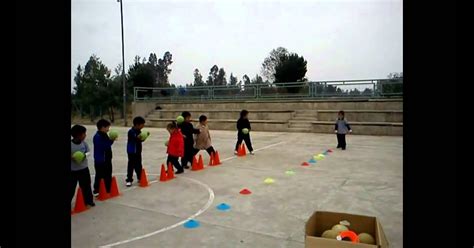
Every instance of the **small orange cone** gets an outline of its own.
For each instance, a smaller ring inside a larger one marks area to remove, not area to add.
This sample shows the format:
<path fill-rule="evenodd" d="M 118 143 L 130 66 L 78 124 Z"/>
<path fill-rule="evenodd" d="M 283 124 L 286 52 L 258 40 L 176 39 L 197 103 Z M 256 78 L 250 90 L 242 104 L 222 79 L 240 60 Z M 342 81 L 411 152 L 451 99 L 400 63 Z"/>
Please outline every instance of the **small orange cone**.
<path fill-rule="evenodd" d="M 167 175 L 168 175 L 167 179 L 170 180 L 174 178 L 174 172 L 173 165 L 170 163 L 168 163 L 168 168 Z"/>
<path fill-rule="evenodd" d="M 199 156 L 198 165 L 198 169 L 200 170 L 204 169 L 203 161 L 201 153 Z"/>
<path fill-rule="evenodd" d="M 239 145 L 238 147 L 237 156 L 243 156 L 243 154 L 242 145 Z"/>
<path fill-rule="evenodd" d="M 198 163 L 195 157 L 194 155 L 192 164 L 191 169 L 192 171 L 196 171 L 199 170 L 198 165 Z"/>
<path fill-rule="evenodd" d="M 165 168 L 164 164 L 162 164 L 160 176 L 160 181 L 163 182 L 168 180 L 167 177 L 166 169 Z"/>
<path fill-rule="evenodd" d="M 246 146 L 243 142 L 242 147 L 242 156 L 246 156 Z"/>
<path fill-rule="evenodd" d="M 207 165 L 212 166 L 216 165 L 213 163 L 215 163 L 214 158 L 214 152 L 211 152 L 210 157 L 209 164 Z"/>
<path fill-rule="evenodd" d="M 86 208 L 82 192 L 82 190 L 79 186 L 78 188 L 76 198 L 75 207 L 71 214 L 79 213 L 84 211 L 88 209 Z"/>
<path fill-rule="evenodd" d="M 140 178 L 140 185 L 138 186 L 143 187 L 147 187 L 149 185 L 148 182 L 147 176 L 144 168 L 142 168 L 142 170 Z"/>
<path fill-rule="evenodd" d="M 219 165 L 221 164 L 218 151 L 216 151 L 214 157 L 214 165 Z"/>
<path fill-rule="evenodd" d="M 193 159 L 191 169 L 193 171 L 199 170 L 198 166 L 198 162 L 195 155 L 194 157 L 193 155 Z"/>
<path fill-rule="evenodd" d="M 106 200 L 110 198 L 109 194 L 106 191 L 106 189 L 104 179 L 101 179 L 100 182 L 99 191 L 98 200 L 102 201 Z"/>
<path fill-rule="evenodd" d="M 112 177 L 111 188 L 110 196 L 111 198 L 114 197 L 119 196 L 120 194 L 117 183 L 116 178 L 115 176 Z"/>

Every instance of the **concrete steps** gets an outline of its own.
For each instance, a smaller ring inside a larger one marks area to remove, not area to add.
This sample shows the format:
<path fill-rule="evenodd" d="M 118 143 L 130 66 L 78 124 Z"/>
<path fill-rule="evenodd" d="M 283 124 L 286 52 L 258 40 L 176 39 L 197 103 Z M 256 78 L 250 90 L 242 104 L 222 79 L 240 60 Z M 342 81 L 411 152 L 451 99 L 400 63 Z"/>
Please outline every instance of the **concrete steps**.
<path fill-rule="evenodd" d="M 242 109 L 248 109 L 253 131 L 275 131 L 327 133 L 333 133 L 335 120 L 340 109 L 344 109 L 346 118 L 349 122 L 355 134 L 374 135 L 403 135 L 403 100 L 375 100 L 317 101 L 273 101 L 258 102 L 252 101 L 230 102 L 194 102 L 172 103 L 168 102 L 142 103 L 133 103 L 134 115 L 141 113 L 147 119 L 146 126 L 164 127 L 173 120 L 185 110 L 191 112 L 194 126 L 201 114 L 207 115 L 211 130 L 236 130 L 236 122 Z"/>

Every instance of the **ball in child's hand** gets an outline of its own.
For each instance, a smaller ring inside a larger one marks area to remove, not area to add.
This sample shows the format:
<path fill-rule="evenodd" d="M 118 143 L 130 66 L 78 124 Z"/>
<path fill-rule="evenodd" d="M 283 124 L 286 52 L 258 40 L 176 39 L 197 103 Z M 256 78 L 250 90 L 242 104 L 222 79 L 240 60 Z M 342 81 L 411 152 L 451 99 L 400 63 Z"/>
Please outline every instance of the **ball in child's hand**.
<path fill-rule="evenodd" d="M 118 132 L 115 130 L 110 130 L 108 134 L 110 139 L 114 140 L 118 138 Z"/>
<path fill-rule="evenodd" d="M 77 163 L 81 163 L 84 159 L 86 156 L 83 152 L 79 151 L 76 151 L 72 156 L 75 162 L 76 161 Z"/>
<path fill-rule="evenodd" d="M 149 134 L 150 133 L 146 131 L 142 131 L 139 135 L 138 137 L 143 141 L 144 141 L 148 138 Z"/>
<path fill-rule="evenodd" d="M 177 124 L 180 124 L 184 122 L 184 117 L 182 116 L 178 116 L 176 119 Z"/>
<path fill-rule="evenodd" d="M 249 133 L 249 129 L 245 128 L 243 129 L 242 130 L 243 135 L 244 134 L 248 134 Z"/>

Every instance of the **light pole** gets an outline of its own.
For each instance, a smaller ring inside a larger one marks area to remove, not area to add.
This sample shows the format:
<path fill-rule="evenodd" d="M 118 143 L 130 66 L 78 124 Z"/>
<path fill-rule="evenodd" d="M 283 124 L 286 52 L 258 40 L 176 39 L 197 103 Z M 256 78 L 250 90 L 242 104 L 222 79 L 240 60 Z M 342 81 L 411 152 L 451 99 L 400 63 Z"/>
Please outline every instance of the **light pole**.
<path fill-rule="evenodd" d="M 124 126 L 128 126 L 127 121 L 126 102 L 126 91 L 125 72 L 125 68 L 124 49 L 124 35 L 123 16 L 123 7 L 122 0 L 117 0 L 117 2 L 120 2 L 121 20 L 122 43 L 122 74 L 123 94 L 123 110 L 124 122 Z"/>

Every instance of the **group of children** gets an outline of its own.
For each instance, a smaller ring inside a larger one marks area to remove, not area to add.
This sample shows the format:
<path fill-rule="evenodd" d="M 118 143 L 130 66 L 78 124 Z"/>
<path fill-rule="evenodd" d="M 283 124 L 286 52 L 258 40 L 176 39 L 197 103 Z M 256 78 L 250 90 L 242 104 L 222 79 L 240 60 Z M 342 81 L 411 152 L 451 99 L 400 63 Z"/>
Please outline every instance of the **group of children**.
<path fill-rule="evenodd" d="M 112 177 L 112 146 L 116 138 L 111 138 L 108 134 L 111 124 L 109 121 L 102 119 L 97 122 L 97 131 L 93 138 L 95 178 L 92 191 L 90 173 L 87 158 L 90 154 L 90 149 L 87 143 L 84 141 L 86 137 L 86 127 L 79 125 L 74 125 L 71 129 L 71 173 L 70 198 L 72 202 L 77 184 L 77 182 L 82 190 L 85 203 L 88 207 L 95 206 L 93 195 L 97 196 L 99 192 L 100 182 L 103 179 L 105 183 L 107 193 L 110 193 Z M 184 169 L 189 169 L 188 164 L 192 162 L 195 155 L 201 150 L 206 150 L 209 155 L 215 152 L 207 123 L 207 117 L 204 115 L 199 116 L 199 123 L 194 127 L 191 122 L 192 117 L 190 112 L 184 111 L 181 116 L 185 120 L 178 124 L 174 121 L 166 125 L 166 128 L 170 135 L 167 145 L 167 164 L 170 163 L 177 169 L 176 174 L 184 173 Z M 128 187 L 132 186 L 133 180 L 133 172 L 135 171 L 138 182 L 140 181 L 142 166 L 142 144 L 144 140 L 141 135 L 145 122 L 144 117 L 135 117 L 133 120 L 133 126 L 129 129 L 126 146 L 128 158 L 126 185 Z M 254 154 L 249 132 L 251 128 L 247 110 L 241 110 L 240 117 L 237 121 L 237 141 L 235 147 L 234 154 L 237 154 L 242 141 L 244 141 L 250 153 Z M 338 143 L 337 148 L 346 149 L 345 134 L 352 131 L 348 123 L 344 118 L 344 111 L 340 111 L 335 126 L 335 132 L 337 136 Z M 72 154 L 80 151 L 87 157 L 81 161 L 77 161 Z M 181 157 L 181 163 L 178 161 Z"/>
<path fill-rule="evenodd" d="M 166 126 L 170 134 L 170 138 L 168 142 L 168 156 L 167 163 L 172 163 L 177 170 L 176 174 L 180 174 L 184 172 L 184 169 L 189 169 L 189 163 L 192 163 L 194 156 L 201 150 L 205 150 L 210 155 L 216 152 L 213 146 L 211 137 L 207 123 L 208 123 L 207 116 L 203 115 L 199 116 L 199 122 L 195 127 L 191 124 L 192 118 L 191 113 L 185 110 L 181 115 L 184 120 L 178 124 L 174 121 Z M 250 131 L 250 123 L 248 119 L 248 110 L 241 110 L 240 117 L 237 122 L 237 127 L 238 135 L 235 150 L 236 155 L 238 148 L 244 139 L 250 153 L 254 155 L 249 132 L 245 133 L 242 130 L 246 128 Z M 181 156 L 181 165 L 178 160 Z"/>

